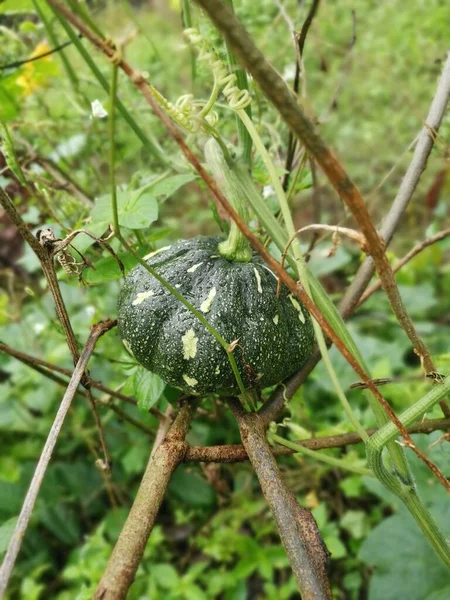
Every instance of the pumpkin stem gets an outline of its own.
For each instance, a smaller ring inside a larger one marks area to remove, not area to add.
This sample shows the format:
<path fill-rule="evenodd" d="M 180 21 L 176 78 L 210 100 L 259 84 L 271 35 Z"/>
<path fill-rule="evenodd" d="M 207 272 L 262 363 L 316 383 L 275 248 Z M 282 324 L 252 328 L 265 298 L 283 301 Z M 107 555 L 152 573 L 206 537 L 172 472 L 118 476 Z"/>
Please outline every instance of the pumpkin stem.
<path fill-rule="evenodd" d="M 211 138 L 205 145 L 205 153 L 206 161 L 213 174 L 214 177 L 221 190 L 244 222 L 248 222 L 249 215 L 247 202 L 243 193 L 239 175 L 240 170 L 247 168 L 245 165 L 241 165 L 231 159 L 227 160 L 219 144 L 215 139 Z M 252 251 L 247 239 L 239 229 L 233 220 L 230 226 L 230 231 L 227 239 L 219 244 L 218 249 L 219 253 L 230 261 L 245 262 L 250 262 L 252 255 Z"/>

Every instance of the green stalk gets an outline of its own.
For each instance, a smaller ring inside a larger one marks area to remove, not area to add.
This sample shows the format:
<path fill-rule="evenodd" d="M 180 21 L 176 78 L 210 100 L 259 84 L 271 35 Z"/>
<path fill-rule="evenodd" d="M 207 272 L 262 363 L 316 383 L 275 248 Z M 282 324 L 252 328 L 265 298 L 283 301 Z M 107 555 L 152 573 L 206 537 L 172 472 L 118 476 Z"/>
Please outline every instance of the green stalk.
<path fill-rule="evenodd" d="M 142 143 L 145 148 L 157 159 L 166 166 L 170 165 L 170 160 L 165 154 L 155 139 L 144 132 L 125 107 L 121 101 L 117 99 L 116 104 L 118 109 L 127 123 Z M 70 39 L 96 78 L 107 94 L 110 94 L 110 88 L 107 80 L 97 66 L 89 53 L 84 47 L 82 43 L 71 27 L 63 17 L 51 6 L 53 12 L 58 20 L 66 31 Z"/>
<path fill-rule="evenodd" d="M 269 440 L 293 450 L 298 454 L 302 454 L 331 466 L 335 467 L 366 476 L 375 477 L 371 470 L 355 465 L 341 459 L 315 451 L 285 439 L 283 437 L 270 433 L 268 435 Z"/>
<path fill-rule="evenodd" d="M 190 0 L 182 0 L 181 5 L 181 16 L 183 29 L 187 29 L 193 27 L 193 24 L 191 12 Z M 192 87 L 193 89 L 196 79 L 197 72 L 196 63 L 196 57 L 193 48 L 190 48 L 191 66 L 191 75 Z"/>
<path fill-rule="evenodd" d="M 117 65 L 113 65 L 112 78 L 110 89 L 109 141 L 110 149 L 109 161 L 110 163 L 110 179 L 113 222 L 114 233 L 126 250 L 131 253 L 144 268 L 164 287 L 184 305 L 201 323 L 223 348 L 226 353 L 243 399 L 250 404 L 251 401 L 247 394 L 232 351 L 229 350 L 230 345 L 210 323 L 206 319 L 202 313 L 198 310 L 185 298 L 168 282 L 144 261 L 122 236 L 119 223 L 115 174 L 115 111 L 117 99 Z"/>
<path fill-rule="evenodd" d="M 205 153 L 206 161 L 213 174 L 214 177 L 222 191 L 242 219 L 247 223 L 249 218 L 247 202 L 243 195 L 237 172 L 240 166 L 236 165 L 230 167 L 219 145 L 216 140 L 212 138 L 205 144 Z M 224 242 L 220 243 L 218 249 L 220 254 L 231 261 L 246 262 L 250 262 L 252 255 L 252 251 L 249 243 L 247 239 L 242 233 L 234 221 L 232 221 L 228 238 Z"/>
<path fill-rule="evenodd" d="M 292 245 L 294 257 L 297 267 L 298 276 L 307 294 L 311 297 L 311 290 L 306 268 L 290 210 L 285 193 L 282 187 L 273 163 L 253 123 L 249 118 L 245 111 L 241 110 L 238 114 L 249 133 L 268 170 L 273 186 L 279 200 L 281 210 L 288 235 L 293 240 Z M 357 418 L 347 399 L 331 362 L 323 333 L 320 326 L 313 317 L 312 321 L 316 338 L 324 363 L 329 375 L 336 393 L 341 403 L 344 410 L 352 424 L 363 440 L 367 440 L 368 436 L 364 428 Z"/>
<path fill-rule="evenodd" d="M 242 153 L 242 158 L 247 165 L 250 165 L 251 161 L 252 139 L 247 128 L 240 118 L 238 114 L 236 116 L 239 143 Z M 238 68 L 238 63 L 233 53 L 226 43 L 228 63 L 231 73 L 236 74 L 236 85 L 242 90 L 249 90 L 247 74 L 245 70 L 246 69 Z M 246 114 L 251 121 L 252 116 L 251 107 L 250 105 L 244 109 Z M 233 0 L 225 0 L 231 10 L 234 12 Z"/>
<path fill-rule="evenodd" d="M 390 474 L 383 465 L 383 449 L 389 442 L 393 443 L 398 436 L 398 429 L 394 423 L 389 422 L 370 437 L 366 446 L 368 463 L 379 480 L 402 500 L 409 510 L 444 563 L 450 567 L 450 547 L 448 542 L 425 507 L 417 496 L 414 485 L 408 486 L 403 485 L 401 481 Z M 403 412 L 399 419 L 406 428 L 422 417 L 426 412 L 430 410 L 443 398 L 450 392 L 450 375 L 443 382 L 436 385 L 422 398 Z"/>
<path fill-rule="evenodd" d="M 59 42 L 54 32 L 51 24 L 40 7 L 37 0 L 32 0 L 35 9 L 46 31 L 48 37 L 53 47 L 59 47 Z M 79 80 L 71 64 L 66 55 L 64 50 L 60 50 L 58 53 L 69 80 L 75 92 L 79 93 Z"/>

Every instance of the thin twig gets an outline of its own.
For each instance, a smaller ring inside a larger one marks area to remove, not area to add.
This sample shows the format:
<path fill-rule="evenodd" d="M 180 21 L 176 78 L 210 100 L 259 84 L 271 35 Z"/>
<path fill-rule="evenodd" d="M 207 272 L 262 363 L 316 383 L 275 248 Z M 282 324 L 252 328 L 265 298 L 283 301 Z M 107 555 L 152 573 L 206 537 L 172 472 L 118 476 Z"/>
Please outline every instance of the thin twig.
<path fill-rule="evenodd" d="M 184 439 L 188 429 L 194 408 L 192 402 L 186 402 L 180 410 L 165 439 L 150 459 L 134 502 L 94 596 L 94 600 L 121 600 L 125 598 L 132 583 L 156 519 L 170 479 L 177 466 L 182 462 L 187 448 L 187 444 Z"/>
<path fill-rule="evenodd" d="M 371 379 L 341 340 L 300 284 L 293 280 L 273 257 L 229 203 L 213 179 L 190 149 L 176 126 L 157 104 L 145 78 L 134 70 L 124 59 L 120 57 L 79 19 L 58 0 L 47 0 L 58 11 L 111 60 L 126 73 L 132 82 L 142 93 L 155 114 L 164 124 L 172 137 L 216 198 L 267 264 L 278 276 L 294 296 L 298 297 L 362 380 L 366 383 L 371 392 L 401 433 L 407 445 L 428 465 L 444 487 L 450 488 L 450 484 L 436 466 L 416 446 L 403 425 L 389 404 L 376 387 Z M 362 230 L 374 254 L 388 269 L 391 274 L 395 289 L 394 294 L 398 292 L 389 264 L 380 244 L 380 240 L 371 220 L 360 194 L 322 140 L 316 133 L 312 125 L 294 101 L 291 93 L 277 73 L 267 63 L 264 57 L 256 48 L 243 27 L 230 11 L 218 0 L 196 0 L 205 8 L 219 28 L 223 28 L 230 44 L 259 83 L 269 98 L 273 97 L 273 91 L 280 93 L 283 99 L 281 104 L 276 94 L 276 103 L 282 116 L 288 114 L 286 120 L 297 134 L 301 133 L 311 148 L 318 162 L 352 208 L 355 201 L 357 207 L 356 216 L 363 217 Z M 266 76 L 274 87 L 267 88 Z M 241 47 L 241 41 L 245 40 L 245 51 Z M 383 281 L 385 272 L 380 270 L 380 275 Z M 216 7 L 218 12 L 212 11 L 212 7 Z"/>
<path fill-rule="evenodd" d="M 320 0 L 312 0 L 310 8 L 301 29 L 300 33 L 297 38 L 294 31 L 294 42 L 296 45 L 296 66 L 293 87 L 293 92 L 298 95 L 304 48 L 308 32 L 314 18 L 317 12 Z M 288 146 L 285 165 L 285 174 L 283 180 L 283 189 L 287 192 L 290 177 L 293 166 L 297 145 L 297 141 L 290 129 L 288 140 Z"/>
<path fill-rule="evenodd" d="M 419 243 L 415 246 L 401 259 L 397 262 L 393 269 L 394 273 L 398 272 L 403 266 L 428 247 L 450 236 L 450 229 L 446 229 Z M 359 306 L 363 303 L 375 292 L 381 287 L 381 283 L 378 279 L 366 290 L 359 300 L 357 306 Z"/>
<path fill-rule="evenodd" d="M 281 540 L 286 550 L 303 600 L 332 599 L 327 573 L 328 552 L 322 540 L 316 523 L 310 512 L 299 505 L 294 495 L 285 485 L 266 437 L 265 427 L 256 413 L 245 413 L 240 403 L 235 400 L 229 400 L 230 407 L 238 423 L 242 441 L 260 483 L 262 491 L 276 521 Z"/>
<path fill-rule="evenodd" d="M 205 447 L 199 446 L 191 446 L 187 449 L 184 459 L 185 463 L 195 463 L 199 462 L 210 463 L 231 463 L 240 462 L 248 460 L 248 456 L 247 452 L 242 444 L 236 444 L 234 445 L 221 445 Z M 364 442 L 356 431 L 343 434 L 313 438 L 295 441 L 296 444 L 301 445 L 312 450 L 320 450 L 332 448 L 340 448 Z M 412 434 L 420 433 L 424 434 L 428 434 L 438 430 L 446 431 L 450 431 L 450 419 L 431 419 L 424 420 L 408 428 L 408 432 Z M 289 455 L 293 453 L 292 449 L 281 446 L 275 446 L 272 453 L 276 456 Z M 376 428 L 366 429 L 369 436 L 379 430 Z"/>
<path fill-rule="evenodd" d="M 445 113 L 450 97 L 450 52 L 445 62 L 439 82 L 423 127 L 418 139 L 411 162 L 404 177 L 391 208 L 380 228 L 380 235 L 388 246 L 411 200 L 423 172 L 426 168 L 428 159 L 434 143 L 434 136 L 430 134 L 430 130 L 438 131 Z M 344 315 L 352 313 L 367 286 L 375 271 L 373 262 L 371 258 L 367 258 L 359 269 L 352 283 L 346 291 L 340 305 L 341 313 Z"/>
<path fill-rule="evenodd" d="M 0 569 L 0 598 L 4 595 L 27 528 L 45 474 L 65 418 L 83 375 L 92 352 L 98 339 L 111 328 L 111 321 L 105 321 L 92 326 L 91 333 L 79 359 L 61 403 L 45 444 L 26 496 L 2 565 Z"/>

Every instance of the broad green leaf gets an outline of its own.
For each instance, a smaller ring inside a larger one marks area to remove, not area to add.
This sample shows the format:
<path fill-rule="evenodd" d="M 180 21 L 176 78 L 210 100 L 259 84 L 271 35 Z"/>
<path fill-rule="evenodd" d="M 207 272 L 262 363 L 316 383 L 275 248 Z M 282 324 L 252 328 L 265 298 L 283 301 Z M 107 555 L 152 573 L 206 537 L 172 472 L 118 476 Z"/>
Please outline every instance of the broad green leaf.
<path fill-rule="evenodd" d="M 117 190 L 117 197 L 119 224 L 130 229 L 141 229 L 149 227 L 158 217 L 158 203 L 148 185 L 132 192 L 121 190 Z M 94 222 L 112 223 L 113 219 L 111 200 L 111 195 L 109 194 L 98 198 L 92 211 L 91 216 Z"/>
<path fill-rule="evenodd" d="M 196 179 L 196 175 L 192 173 L 186 174 L 181 174 L 168 177 L 152 185 L 151 186 L 151 192 L 153 196 L 160 198 L 160 196 L 164 200 L 174 194 L 179 188 L 188 183 Z"/>

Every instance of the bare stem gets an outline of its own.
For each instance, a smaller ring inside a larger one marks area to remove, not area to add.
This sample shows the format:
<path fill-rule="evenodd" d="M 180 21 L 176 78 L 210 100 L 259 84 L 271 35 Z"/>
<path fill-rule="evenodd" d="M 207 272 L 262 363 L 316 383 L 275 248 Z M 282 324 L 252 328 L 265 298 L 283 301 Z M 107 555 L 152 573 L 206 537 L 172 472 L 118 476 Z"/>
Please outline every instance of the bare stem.
<path fill-rule="evenodd" d="M 28 525 L 44 476 L 48 466 L 65 418 L 70 407 L 84 373 L 87 364 L 99 337 L 110 329 L 112 321 L 105 321 L 92 326 L 91 333 L 79 359 L 61 403 L 46 441 L 27 493 L 2 565 L 0 569 L 0 598 L 4 595 Z"/>
<path fill-rule="evenodd" d="M 229 404 L 238 423 L 243 444 L 259 480 L 262 491 L 276 521 L 281 540 L 285 548 L 300 590 L 303 600 L 322 599 L 332 598 L 327 574 L 328 552 L 322 540 L 316 523 L 310 512 L 299 505 L 291 491 L 285 485 L 267 440 L 265 426 L 255 413 L 245 413 L 238 401 L 229 400 Z"/>
<path fill-rule="evenodd" d="M 187 432 L 193 411 L 193 403 L 186 402 L 180 410 L 165 439 L 150 459 L 134 502 L 95 594 L 93 600 L 118 600 L 125 599 L 143 555 L 144 550 L 156 519 L 170 479 L 177 466 L 182 462 L 187 448 L 187 444 L 184 439 Z"/>

